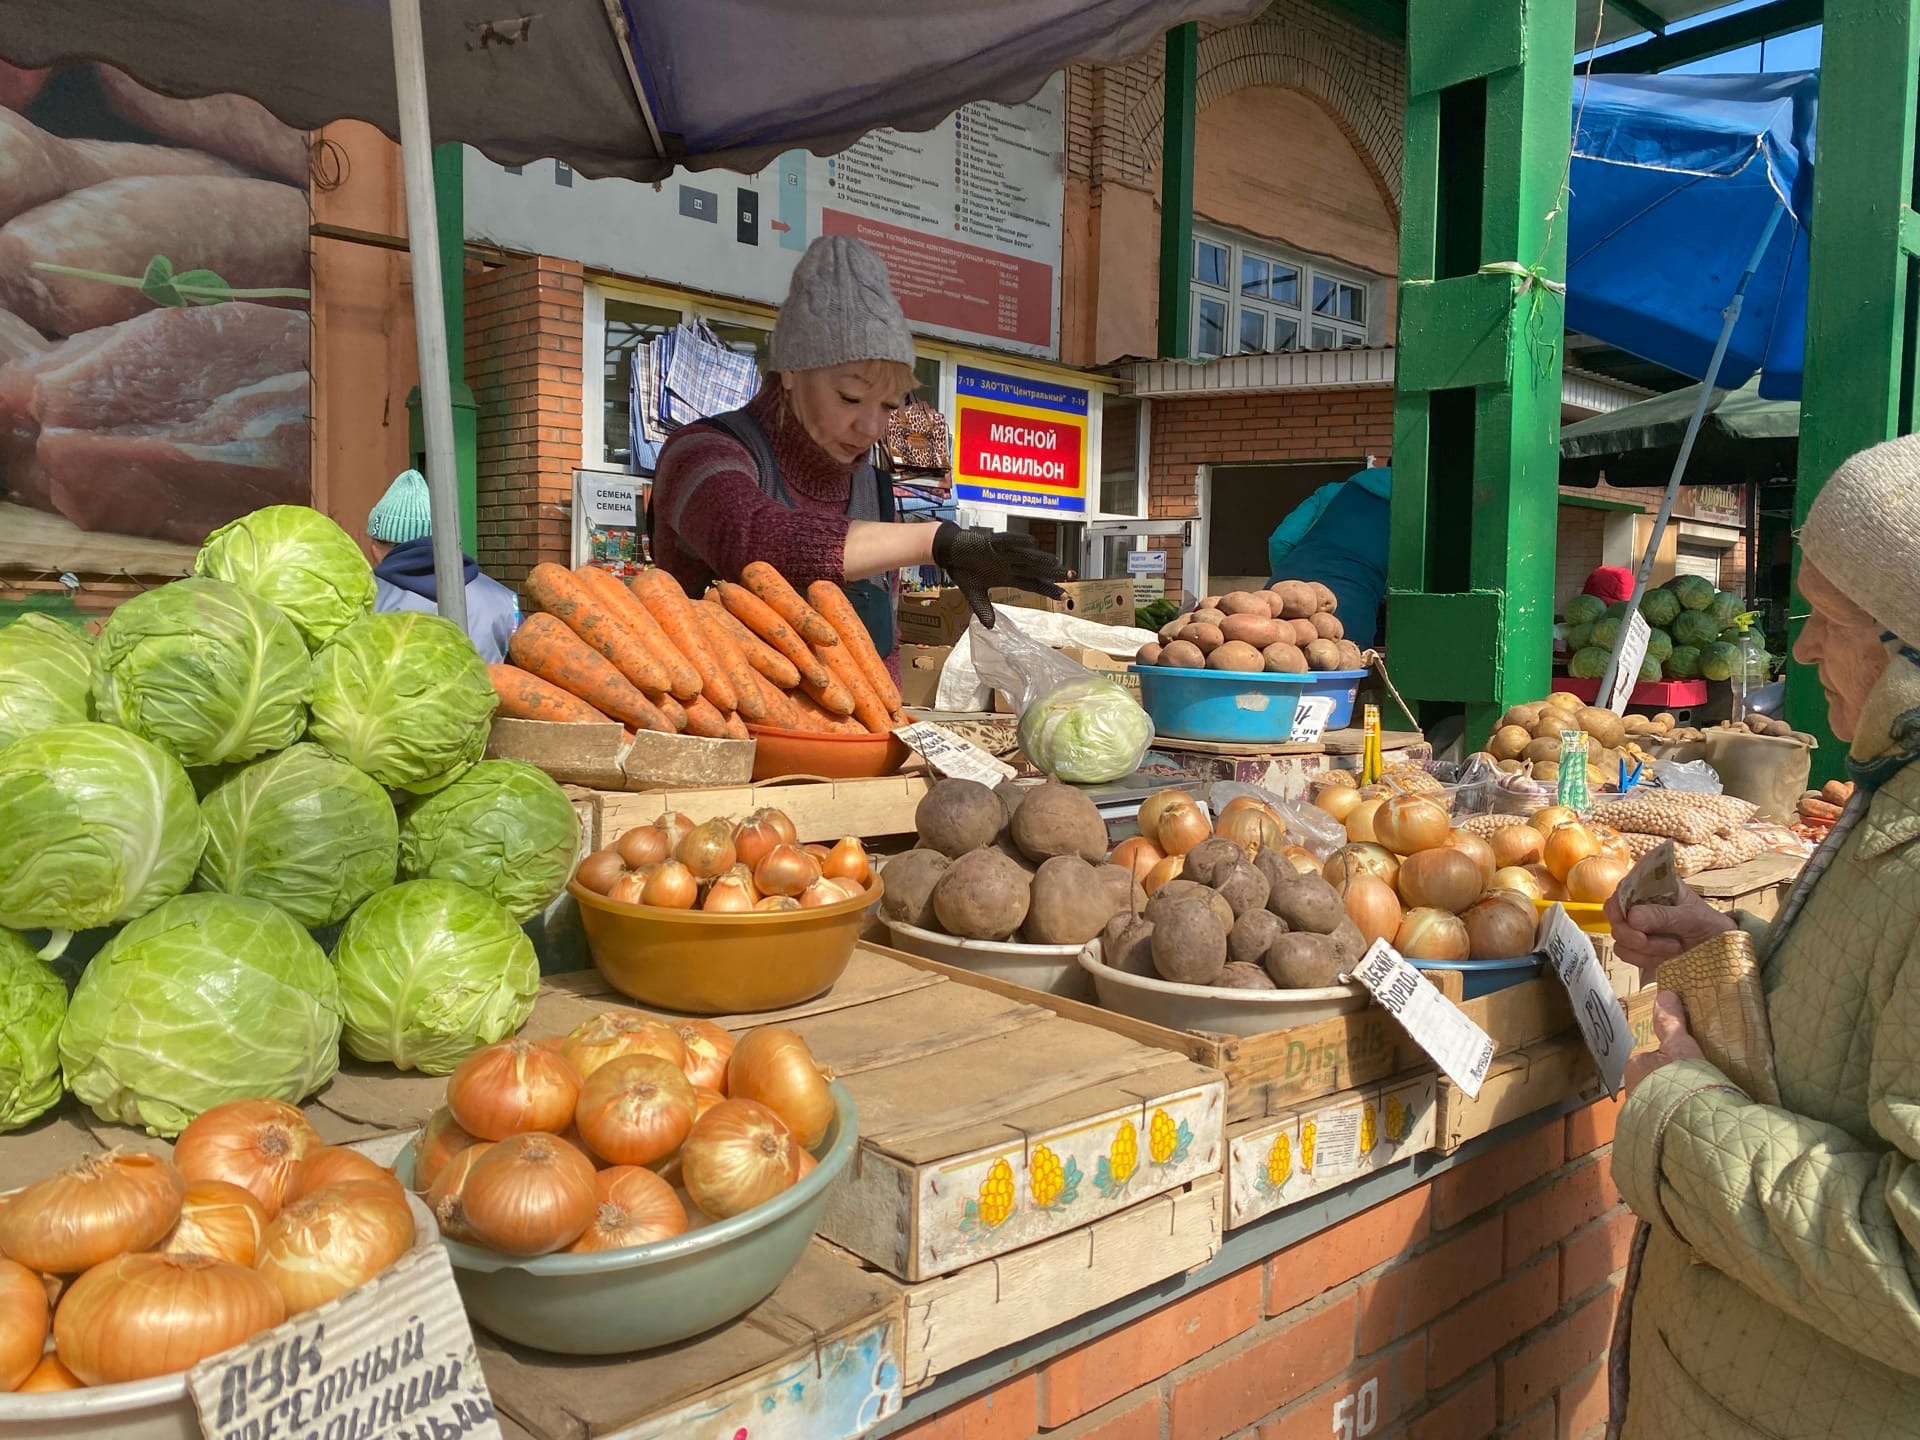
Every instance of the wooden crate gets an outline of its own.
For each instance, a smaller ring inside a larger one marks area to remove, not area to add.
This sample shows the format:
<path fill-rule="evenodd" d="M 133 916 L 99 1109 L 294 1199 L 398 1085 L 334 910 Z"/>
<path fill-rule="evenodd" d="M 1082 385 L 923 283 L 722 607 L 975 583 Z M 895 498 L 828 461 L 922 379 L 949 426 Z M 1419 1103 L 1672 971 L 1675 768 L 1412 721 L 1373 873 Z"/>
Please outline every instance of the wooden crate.
<path fill-rule="evenodd" d="M 622 1440 L 665 1440 L 750 1434 L 756 1440 L 852 1440 L 898 1411 L 901 1403 L 904 1296 L 899 1286 L 816 1240 L 774 1295 L 732 1325 L 671 1347 L 630 1356 L 563 1358 L 510 1346 L 477 1331 L 482 1365 L 505 1435 L 570 1440 L 618 1436 Z"/>
<path fill-rule="evenodd" d="M 1365 732 L 1357 726 L 1329 732 L 1312 744 L 1254 745 L 1196 741 L 1170 737 L 1158 739 L 1149 755 L 1171 763 L 1194 777 L 1210 781 L 1232 781 L 1255 785 L 1290 799 L 1304 798 L 1314 780 L 1332 770 L 1359 771 Z M 1380 736 L 1385 763 L 1425 763 L 1432 759 L 1432 750 L 1420 733 L 1387 731 Z"/>
<path fill-rule="evenodd" d="M 1724 911 L 1745 910 L 1763 922 L 1774 919 L 1805 863 L 1802 859 L 1771 851 L 1739 866 L 1704 872 L 1688 878 L 1687 883 L 1717 908 Z"/>
<path fill-rule="evenodd" d="M 1228 1135 L 1227 1228 L 1234 1229 L 1432 1149 L 1437 1135 L 1437 1075 L 1430 1067 L 1290 1108 L 1278 1116 L 1231 1125 Z"/>
<path fill-rule="evenodd" d="M 1439 1083 L 1436 1151 L 1448 1155 L 1468 1141 L 1508 1123 L 1601 1087 L 1597 1069 L 1582 1037 L 1576 1032 L 1496 1056 L 1476 1098 L 1442 1076 Z"/>
<path fill-rule="evenodd" d="M 792 818 L 802 843 L 830 842 L 848 834 L 867 839 L 914 833 L 914 813 L 932 781 L 924 769 L 892 776 L 857 780 L 779 781 L 736 787 L 635 792 L 599 791 L 600 846 L 609 844 L 628 828 L 653 821 L 669 811 L 677 811 L 698 822 L 717 817 L 739 818 L 762 806 L 780 809 Z"/>

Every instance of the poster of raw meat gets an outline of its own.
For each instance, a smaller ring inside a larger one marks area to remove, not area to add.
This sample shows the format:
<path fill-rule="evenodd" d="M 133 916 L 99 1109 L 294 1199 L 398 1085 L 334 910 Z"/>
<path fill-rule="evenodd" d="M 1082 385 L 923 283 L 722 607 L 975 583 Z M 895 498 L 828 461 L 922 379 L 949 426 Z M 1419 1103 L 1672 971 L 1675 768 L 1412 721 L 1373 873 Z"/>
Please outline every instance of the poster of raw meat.
<path fill-rule="evenodd" d="M 0 64 L 0 569 L 134 575 L 181 573 L 208 531 L 259 506 L 310 501 L 310 355 L 307 139 L 238 95 L 185 100 L 159 96 L 105 65 L 30 72 Z"/>

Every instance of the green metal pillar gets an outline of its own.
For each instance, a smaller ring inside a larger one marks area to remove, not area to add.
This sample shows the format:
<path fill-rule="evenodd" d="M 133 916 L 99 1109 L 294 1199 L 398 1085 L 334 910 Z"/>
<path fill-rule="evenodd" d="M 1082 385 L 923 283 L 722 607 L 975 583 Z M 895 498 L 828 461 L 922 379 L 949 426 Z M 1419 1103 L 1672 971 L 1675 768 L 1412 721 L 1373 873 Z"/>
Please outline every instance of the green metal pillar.
<path fill-rule="evenodd" d="M 1167 32 L 1162 149 L 1159 279 L 1159 353 L 1163 358 L 1182 359 L 1189 357 L 1191 344 L 1192 221 L 1194 151 L 1197 105 L 1197 26 L 1190 22 Z"/>
<path fill-rule="evenodd" d="M 1795 525 L 1802 523 L 1825 480 L 1842 461 L 1861 449 L 1915 429 L 1915 321 L 1909 313 L 1911 270 L 1920 254 L 1920 218 L 1909 208 L 1915 185 L 1916 77 L 1920 70 L 1920 7 L 1911 0 L 1827 0 L 1822 41 L 1822 71 L 1835 82 L 1822 87 L 1812 208 L 1807 329 Z M 1814 759 L 1817 779 L 1836 778 L 1844 772 L 1845 746 L 1833 740 L 1817 672 L 1792 662 L 1787 677 L 1787 714 L 1795 728 L 1821 738 Z M 1806 605 L 1796 591 L 1789 613 L 1804 614 Z M 1793 621 L 1788 632 L 1796 640 L 1802 623 Z"/>
<path fill-rule="evenodd" d="M 445 311 L 453 408 L 455 451 L 463 548 L 468 555 L 477 555 L 477 410 L 472 392 L 464 381 L 464 193 L 463 146 L 445 143 L 434 148 L 435 205 L 438 222 L 443 307 Z M 417 385 L 408 395 L 410 464 L 424 472 L 426 449 L 420 391 Z"/>
<path fill-rule="evenodd" d="M 1399 304 L 1389 602 L 1392 668 L 1399 689 L 1435 717 L 1464 708 L 1469 738 L 1482 737 L 1504 706 L 1543 697 L 1549 689 L 1558 489 L 1558 437 L 1564 308 L 1556 288 L 1565 275 L 1565 201 L 1574 6 L 1517 0 L 1409 0 L 1409 82 Z"/>

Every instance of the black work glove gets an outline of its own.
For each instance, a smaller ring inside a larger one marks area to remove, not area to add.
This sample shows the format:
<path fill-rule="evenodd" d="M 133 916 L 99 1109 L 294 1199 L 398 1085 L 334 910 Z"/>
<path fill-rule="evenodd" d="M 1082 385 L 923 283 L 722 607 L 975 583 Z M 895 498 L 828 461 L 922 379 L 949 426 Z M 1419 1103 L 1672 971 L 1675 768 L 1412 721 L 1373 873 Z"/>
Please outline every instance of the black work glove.
<path fill-rule="evenodd" d="M 1065 594 L 1056 582 L 1065 578 L 1065 566 L 1028 536 L 997 532 L 982 528 L 963 529 L 950 521 L 940 521 L 932 549 L 935 563 L 947 571 L 962 593 L 975 617 L 988 629 L 994 628 L 995 614 L 988 592 L 994 587 L 1013 587 L 1058 600 Z"/>

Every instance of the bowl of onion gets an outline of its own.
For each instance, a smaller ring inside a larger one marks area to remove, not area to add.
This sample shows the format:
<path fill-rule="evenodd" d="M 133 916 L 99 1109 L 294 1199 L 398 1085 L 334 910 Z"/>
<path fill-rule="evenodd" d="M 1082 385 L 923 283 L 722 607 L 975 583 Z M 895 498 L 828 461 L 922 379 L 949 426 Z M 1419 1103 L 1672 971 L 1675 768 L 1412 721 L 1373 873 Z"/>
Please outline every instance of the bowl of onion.
<path fill-rule="evenodd" d="M 586 856 L 567 887 L 579 906 L 593 964 L 617 991 L 647 1004 L 695 1015 L 749 1013 L 790 1007 L 826 991 L 845 970 L 869 912 L 885 889 L 860 840 L 847 836 L 831 847 L 798 844 L 790 818 L 765 809 L 738 821 L 715 819 L 697 825 L 677 813 L 625 832 L 611 847 Z"/>
<path fill-rule="evenodd" d="M 560 1355 L 620 1355 L 676 1343 L 737 1318 L 774 1292 L 803 1254 L 821 1220 L 833 1186 L 857 1148 L 857 1114 L 850 1094 L 822 1070 L 796 1032 L 767 1026 L 736 1039 L 708 1021 L 655 1019 L 629 1010 L 597 1015 L 564 1038 L 504 1041 L 471 1055 L 448 1081 L 447 1104 L 395 1158 L 394 1173 L 408 1186 L 424 1189 L 469 1315 L 503 1339 Z"/>
<path fill-rule="evenodd" d="M 10 1259 L 0 1260 L 0 1386 L 0 1434 L 29 1437 L 111 1433 L 118 1440 L 188 1440 L 202 1433 L 185 1383 L 188 1369 L 323 1306 L 355 1304 L 358 1291 L 404 1257 L 439 1243 L 431 1213 L 381 1166 L 359 1151 L 324 1145 L 298 1109 L 274 1100 L 246 1100 L 215 1106 L 186 1129 L 170 1157 L 115 1150 L 90 1155 L 7 1195 L 0 1228 Z M 63 1275 L 57 1307 L 47 1306 L 42 1273 Z M 30 1351 L 31 1374 L 15 1373 Z"/>

